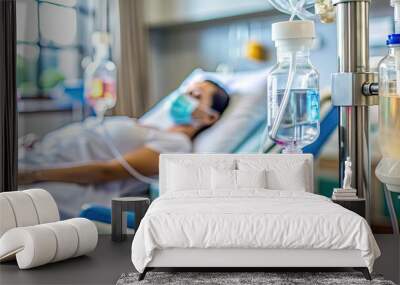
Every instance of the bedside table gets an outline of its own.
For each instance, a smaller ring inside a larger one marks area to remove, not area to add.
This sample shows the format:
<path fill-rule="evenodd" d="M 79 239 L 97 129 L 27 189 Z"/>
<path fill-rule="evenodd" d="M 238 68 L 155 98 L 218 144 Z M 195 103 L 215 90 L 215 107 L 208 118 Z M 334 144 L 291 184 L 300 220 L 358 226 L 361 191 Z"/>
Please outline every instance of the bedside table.
<path fill-rule="evenodd" d="M 353 199 L 331 199 L 334 203 L 338 204 L 347 209 L 352 211 L 365 218 L 366 208 L 366 200 L 363 198 L 357 198 Z"/>
<path fill-rule="evenodd" d="M 120 197 L 112 199 L 112 240 L 118 242 L 122 241 L 126 239 L 127 223 L 126 212 L 131 211 L 135 213 L 136 229 L 137 229 L 150 204 L 150 199 L 145 197 Z"/>

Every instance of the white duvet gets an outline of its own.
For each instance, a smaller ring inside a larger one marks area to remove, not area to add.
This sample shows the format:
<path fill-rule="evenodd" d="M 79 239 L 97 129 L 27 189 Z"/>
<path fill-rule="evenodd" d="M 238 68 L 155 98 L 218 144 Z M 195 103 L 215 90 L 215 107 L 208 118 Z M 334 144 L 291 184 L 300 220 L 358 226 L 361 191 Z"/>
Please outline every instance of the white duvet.
<path fill-rule="evenodd" d="M 136 269 L 141 273 L 152 258 L 155 249 L 177 248 L 225 248 L 322 249 L 359 249 L 367 267 L 372 271 L 374 260 L 380 255 L 380 251 L 365 219 L 319 195 L 304 192 L 288 191 L 274 191 L 262 189 L 251 189 L 231 192 L 215 194 L 195 191 L 188 191 L 167 193 L 153 202 L 141 223 L 132 243 L 132 261 Z"/>

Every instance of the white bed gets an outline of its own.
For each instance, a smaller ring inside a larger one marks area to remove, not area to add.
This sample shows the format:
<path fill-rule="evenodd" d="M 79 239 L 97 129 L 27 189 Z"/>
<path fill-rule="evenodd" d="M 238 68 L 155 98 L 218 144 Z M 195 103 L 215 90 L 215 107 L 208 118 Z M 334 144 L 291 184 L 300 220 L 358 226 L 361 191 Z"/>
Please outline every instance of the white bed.
<path fill-rule="evenodd" d="M 367 223 L 363 218 L 319 195 L 313 194 L 313 159 L 311 155 L 256 155 L 205 154 L 171 155 L 167 154 L 160 157 L 160 197 L 154 201 L 141 223 L 132 244 L 132 261 L 137 270 L 143 274 L 139 277 L 143 279 L 146 271 L 156 267 L 301 267 L 348 267 L 361 268 L 367 279 L 372 270 L 374 261 L 381 254 Z M 230 176 L 234 175 L 234 185 L 230 184 Z"/>

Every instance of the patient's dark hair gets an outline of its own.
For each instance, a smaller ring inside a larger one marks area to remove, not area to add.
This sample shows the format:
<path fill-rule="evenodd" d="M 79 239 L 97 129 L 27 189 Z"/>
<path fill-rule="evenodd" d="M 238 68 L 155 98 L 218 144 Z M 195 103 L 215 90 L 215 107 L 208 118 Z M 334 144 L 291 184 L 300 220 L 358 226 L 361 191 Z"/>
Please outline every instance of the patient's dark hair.
<path fill-rule="evenodd" d="M 215 82 L 211 80 L 206 80 L 204 81 L 210 83 L 216 87 L 217 87 L 217 91 L 213 94 L 211 108 L 217 112 L 221 115 L 222 115 L 224 111 L 225 111 L 229 104 L 230 98 L 226 90 L 216 82 Z"/>
<path fill-rule="evenodd" d="M 210 83 L 216 87 L 217 87 L 217 91 L 213 94 L 211 108 L 212 109 L 222 115 L 228 106 L 229 104 L 230 99 L 229 95 L 225 89 L 216 82 L 215 82 L 211 80 L 206 80 L 204 81 Z M 197 132 L 192 139 L 193 139 L 202 132 L 210 127 L 211 127 L 211 125 L 209 126 L 205 126 L 198 130 Z"/>

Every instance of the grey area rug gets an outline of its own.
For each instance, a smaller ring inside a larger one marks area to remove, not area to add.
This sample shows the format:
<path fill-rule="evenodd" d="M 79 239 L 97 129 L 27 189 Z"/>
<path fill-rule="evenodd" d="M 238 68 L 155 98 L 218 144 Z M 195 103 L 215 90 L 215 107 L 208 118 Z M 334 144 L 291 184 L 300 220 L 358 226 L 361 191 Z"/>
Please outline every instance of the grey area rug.
<path fill-rule="evenodd" d="M 314 284 L 334 285 L 338 284 L 343 285 L 374 284 L 379 285 L 395 285 L 395 283 L 383 279 L 381 276 L 373 275 L 373 281 L 366 280 L 360 272 L 321 272 L 317 273 L 309 272 L 231 272 L 148 272 L 144 280 L 138 282 L 138 273 L 133 273 L 123 274 L 117 282 L 117 285 L 129 285 L 138 284 L 142 285 L 151 284 L 163 285 L 165 284 L 178 285 L 193 284 L 234 285 L 238 284 L 242 285 L 251 284 L 281 285 Z"/>

